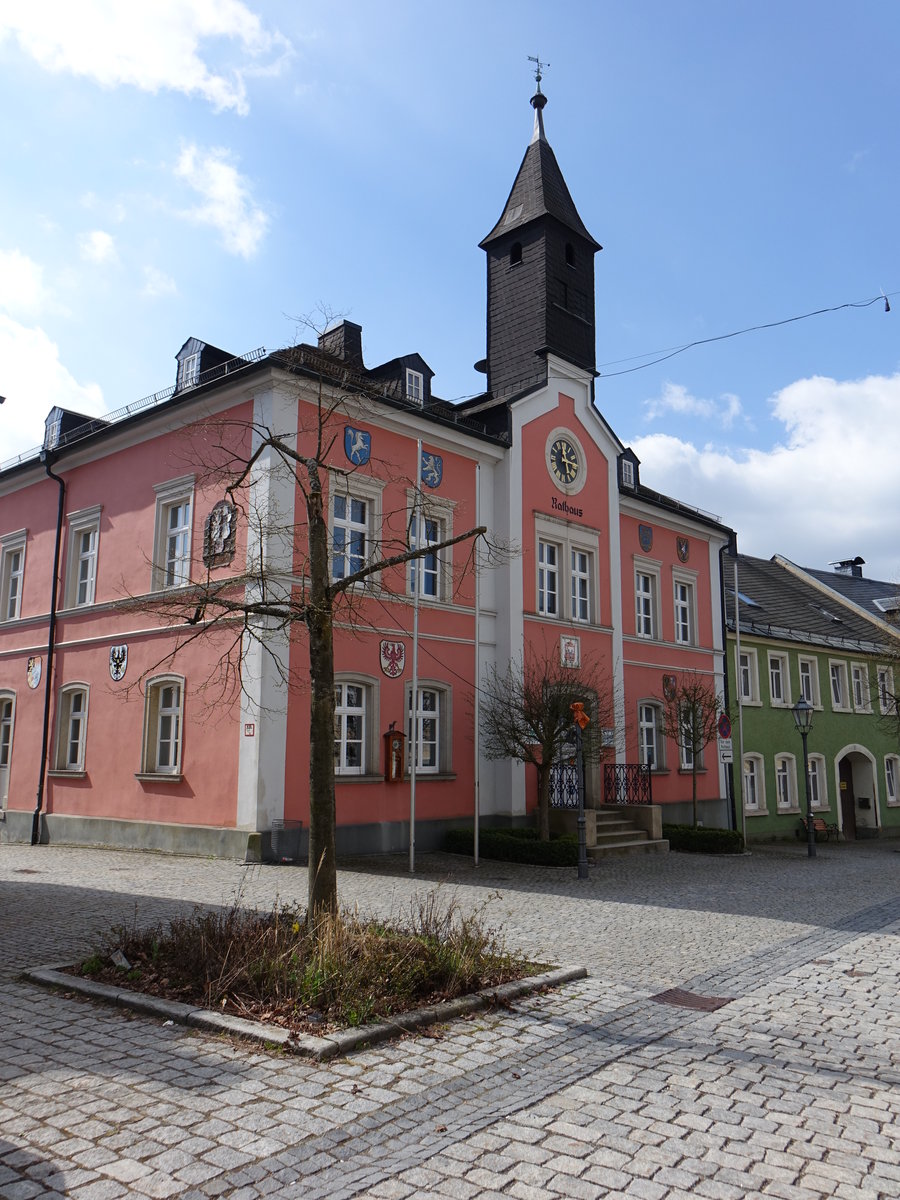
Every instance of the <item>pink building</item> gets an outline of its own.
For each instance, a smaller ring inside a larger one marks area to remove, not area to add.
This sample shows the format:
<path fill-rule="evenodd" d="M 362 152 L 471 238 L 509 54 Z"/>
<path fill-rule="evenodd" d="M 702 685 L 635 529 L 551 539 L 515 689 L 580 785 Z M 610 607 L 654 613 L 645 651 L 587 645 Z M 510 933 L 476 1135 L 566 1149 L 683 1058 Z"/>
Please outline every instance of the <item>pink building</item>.
<path fill-rule="evenodd" d="M 660 736 L 659 703 L 663 676 L 693 669 L 724 692 L 720 557 L 733 535 L 718 520 L 644 487 L 636 458 L 616 437 L 595 406 L 594 255 L 599 249 L 576 210 L 543 129 L 544 96 L 537 92 L 534 134 L 499 220 L 482 244 L 489 265 L 485 395 L 455 407 L 432 394 L 432 369 L 415 353 L 366 369 L 360 327 L 345 321 L 310 346 L 235 356 L 192 338 L 180 349 L 175 387 L 99 421 L 53 409 L 42 449 L 0 469 L 0 839 L 114 844 L 241 856 L 279 821 L 308 823 L 309 728 L 308 657 L 304 632 L 263 621 L 207 628 L 206 615 L 183 607 L 196 579 L 229 580 L 252 596 L 261 559 L 287 589 L 303 589 L 305 578 L 304 498 L 270 446 L 264 448 L 240 494 L 225 494 L 221 465 L 250 457 L 274 430 L 302 452 L 316 433 L 319 396 L 335 404 L 325 420 L 330 569 L 335 579 L 404 548 L 412 530 L 432 545 L 483 524 L 514 553 L 475 572 L 468 540 L 375 575 L 339 609 L 335 640 L 335 756 L 339 851 L 397 850 L 407 846 L 411 791 L 407 756 L 390 782 L 386 733 L 415 728 L 420 751 L 415 784 L 418 846 L 435 846 L 448 823 L 472 822 L 477 791 L 485 822 L 525 821 L 536 800 L 535 782 L 520 763 L 477 761 L 475 679 L 533 649 L 601 662 L 611 682 L 600 708 L 610 763 L 652 762 L 653 800 L 686 817 L 692 779 L 681 748 Z M 705 821 L 728 824 L 724 773 L 711 746 L 699 781 Z M 588 780 L 592 800 L 616 800 L 599 770 Z M 242 665 L 239 689 L 221 668 L 237 661 Z M 413 704 L 413 635 L 416 628 L 417 687 Z"/>

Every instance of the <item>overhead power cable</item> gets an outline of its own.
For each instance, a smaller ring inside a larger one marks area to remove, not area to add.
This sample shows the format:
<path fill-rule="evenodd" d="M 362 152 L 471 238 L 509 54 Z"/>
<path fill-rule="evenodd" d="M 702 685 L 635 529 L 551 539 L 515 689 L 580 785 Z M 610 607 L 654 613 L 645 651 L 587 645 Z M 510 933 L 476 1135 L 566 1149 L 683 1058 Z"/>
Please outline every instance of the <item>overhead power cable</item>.
<path fill-rule="evenodd" d="M 885 293 L 881 291 L 878 295 L 864 301 L 843 303 L 783 319 L 754 325 L 726 333 L 692 341 L 675 347 L 671 347 L 600 364 L 601 367 L 615 365 L 625 362 L 632 362 L 654 354 L 658 356 L 647 362 L 642 362 L 635 366 L 612 372 L 599 371 L 600 376 L 604 379 L 635 372 L 655 365 L 697 346 L 730 339 L 749 333 L 769 329 L 804 320 L 809 318 L 850 308 L 866 308 L 883 301 L 885 312 L 890 312 L 889 296 L 897 295 L 897 292 Z"/>

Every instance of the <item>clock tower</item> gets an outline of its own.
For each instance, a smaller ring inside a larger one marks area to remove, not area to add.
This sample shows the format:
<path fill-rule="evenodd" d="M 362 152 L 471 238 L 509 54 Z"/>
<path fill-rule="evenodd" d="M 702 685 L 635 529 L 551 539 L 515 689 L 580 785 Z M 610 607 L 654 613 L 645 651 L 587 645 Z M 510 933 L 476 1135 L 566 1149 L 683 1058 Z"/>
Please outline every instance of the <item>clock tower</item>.
<path fill-rule="evenodd" d="M 544 131 L 543 110 L 547 102 L 538 82 L 531 104 L 534 109 L 534 132 L 499 221 L 479 245 L 487 254 L 487 392 L 496 400 L 508 401 L 544 385 L 547 379 L 547 355 L 551 353 L 587 371 L 595 372 L 594 255 L 601 248 L 581 220 Z"/>

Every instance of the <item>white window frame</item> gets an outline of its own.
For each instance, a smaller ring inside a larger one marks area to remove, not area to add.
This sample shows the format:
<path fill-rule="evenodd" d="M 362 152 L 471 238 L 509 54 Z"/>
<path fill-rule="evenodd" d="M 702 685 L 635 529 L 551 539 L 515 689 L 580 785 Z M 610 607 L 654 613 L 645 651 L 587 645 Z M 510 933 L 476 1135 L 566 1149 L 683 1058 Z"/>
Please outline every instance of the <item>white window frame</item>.
<path fill-rule="evenodd" d="M 66 602 L 67 607 L 73 608 L 90 606 L 95 603 L 99 547 L 100 518 L 102 506 L 98 505 L 68 514 Z M 92 545 L 86 554 L 83 549 L 82 543 L 85 536 L 92 536 Z"/>
<path fill-rule="evenodd" d="M 682 572 L 673 572 L 674 627 L 675 643 L 692 646 L 697 644 L 696 579 L 696 575 Z M 687 595 L 678 595 L 682 588 Z"/>
<path fill-rule="evenodd" d="M 634 490 L 635 484 L 635 476 L 634 463 L 629 459 L 623 458 L 621 461 L 622 485 Z"/>
<path fill-rule="evenodd" d="M 805 699 L 815 708 L 821 708 L 821 702 L 819 686 L 819 678 L 818 659 L 814 657 L 798 656 L 798 673 L 800 697 Z M 807 678 L 810 688 L 804 688 L 804 667 L 808 667 Z"/>
<path fill-rule="evenodd" d="M 659 600 L 660 588 L 660 564 L 648 562 L 644 560 L 635 560 L 634 569 L 635 615 L 635 635 L 642 640 L 659 640 L 661 635 L 660 628 Z M 645 581 L 647 586 L 642 586 Z"/>
<path fill-rule="evenodd" d="M 770 702 L 772 707 L 791 707 L 791 694 L 788 655 L 782 652 L 770 652 L 768 654 L 768 663 Z M 776 697 L 776 678 L 781 695 Z"/>
<path fill-rule="evenodd" d="M 682 727 L 681 721 L 679 718 L 679 735 L 677 739 L 679 751 L 679 770 L 693 773 L 694 767 L 694 755 L 691 747 L 681 733 Z M 698 772 L 703 769 L 703 748 L 701 748 L 696 757 L 696 764 Z"/>
<path fill-rule="evenodd" d="M 789 753 L 780 753 L 775 755 L 774 761 L 776 790 L 776 809 L 778 813 L 799 812 L 799 806 L 797 782 L 796 759 L 794 755 Z M 782 802 L 786 799 L 787 803 Z"/>
<path fill-rule="evenodd" d="M 900 805 L 900 756 L 892 754 L 885 756 L 885 792 L 887 805 L 893 807 Z"/>
<path fill-rule="evenodd" d="M 850 662 L 851 687 L 853 707 L 856 712 L 872 712 L 869 672 L 867 664 L 858 662 Z"/>
<path fill-rule="evenodd" d="M 434 747 L 426 756 L 427 761 L 417 763 L 416 775 L 443 775 L 451 772 L 452 693 L 447 684 L 439 681 L 419 679 L 418 684 L 419 701 L 415 716 L 419 729 L 418 749 L 421 760 L 423 748 Z M 406 769 L 410 770 L 414 741 L 413 735 L 412 692 L 411 683 L 406 683 L 405 695 L 407 746 Z M 436 697 L 437 709 L 425 709 L 422 702 L 426 693 Z M 433 737 L 423 738 L 424 726 L 434 721 Z"/>
<path fill-rule="evenodd" d="M 20 619 L 22 612 L 22 598 L 24 579 L 27 531 L 23 529 L 0 537 L 0 606 L 0 623 Z"/>
<path fill-rule="evenodd" d="M 7 809 L 9 776 L 11 764 L 15 726 L 16 693 L 10 690 L 2 690 L 0 694 L 0 780 L 2 784 L 0 791 L 0 809 Z"/>
<path fill-rule="evenodd" d="M 370 685 L 363 680 L 348 677 L 335 679 L 335 777 L 358 776 L 367 774 L 370 751 L 369 736 L 371 719 L 370 704 Z M 348 738 L 348 727 L 356 717 L 360 721 L 359 737 Z M 351 756 L 347 751 L 351 745 L 359 746 L 359 762 L 355 764 L 347 761 Z M 348 691 L 352 688 L 359 691 L 359 704 L 348 704 Z"/>
<path fill-rule="evenodd" d="M 560 602 L 561 598 L 560 578 L 561 572 L 561 546 L 556 542 L 543 538 L 539 538 L 537 544 L 537 610 L 540 616 L 558 618 L 562 615 Z"/>
<path fill-rule="evenodd" d="M 446 547 L 420 559 L 412 560 L 406 565 L 406 594 L 415 595 L 416 573 L 418 569 L 419 598 L 430 602 L 448 603 L 452 601 L 453 568 L 452 547 Z M 432 539 L 426 538 L 426 543 L 431 544 L 452 539 L 456 502 L 421 493 L 417 496 L 414 488 L 407 491 L 407 525 L 410 550 L 416 548 L 416 510 L 419 522 L 434 521 L 437 527 L 436 536 Z M 436 588 L 433 592 L 427 591 L 425 585 L 429 582 Z"/>
<path fill-rule="evenodd" d="M 201 354 L 196 352 L 186 356 L 179 361 L 177 376 L 177 389 L 193 387 L 199 379 Z"/>
<path fill-rule="evenodd" d="M 762 814 L 767 812 L 765 794 L 765 763 L 762 756 L 753 752 L 744 754 L 743 763 L 743 784 L 744 812 L 751 814 Z M 750 800 L 751 790 L 754 792 L 754 804 Z M 748 785 L 748 780 L 752 780 L 753 786 Z"/>
<path fill-rule="evenodd" d="M 195 476 L 191 474 L 153 486 L 156 493 L 156 510 L 153 563 L 153 588 L 157 591 L 169 590 L 189 585 L 195 511 Z M 174 529 L 170 529 L 170 516 L 181 506 L 188 506 L 187 520 Z M 169 554 L 173 549 L 172 542 L 173 534 L 175 539 L 174 554 Z"/>
<path fill-rule="evenodd" d="M 73 775 L 83 775 L 85 771 L 86 742 L 89 702 L 89 685 L 81 682 L 66 685 L 60 689 L 57 708 L 56 739 L 54 759 L 54 773 Z M 79 707 L 75 707 L 77 699 Z"/>
<path fill-rule="evenodd" d="M 811 808 L 815 810 L 828 810 L 828 805 L 826 760 L 824 756 L 819 754 L 809 754 L 808 759 L 810 771 L 810 786 Z M 801 802 L 806 802 L 803 796 Z"/>
<path fill-rule="evenodd" d="M 366 504 L 365 536 L 366 540 L 365 564 L 370 563 L 378 558 L 381 552 L 382 496 L 385 482 L 355 473 L 350 475 L 341 472 L 331 471 L 329 480 L 328 517 L 329 551 L 329 581 L 334 582 L 346 577 L 334 575 L 335 559 L 335 524 L 345 525 L 346 518 L 339 522 L 335 520 L 335 496 L 342 496 L 346 499 L 361 501 Z M 380 572 L 376 572 L 353 586 L 360 589 L 374 590 L 380 582 Z"/>
<path fill-rule="evenodd" d="M 648 754 L 652 750 L 652 771 L 665 769 L 664 753 L 665 739 L 661 734 L 661 712 L 659 703 L 649 700 L 642 700 L 638 706 L 638 737 L 639 763 L 646 765 L 648 761 Z"/>
<path fill-rule="evenodd" d="M 742 646 L 739 653 L 736 645 L 735 654 L 737 673 L 737 685 L 743 705 L 760 705 L 761 701 L 759 692 L 758 659 L 757 649 L 753 647 Z M 744 690 L 745 674 L 742 660 L 745 656 L 747 660 L 746 677 L 750 690 L 748 695 Z"/>
<path fill-rule="evenodd" d="M 145 689 L 145 706 L 141 772 L 137 777 L 142 778 L 181 780 L 183 773 L 183 748 L 185 681 L 183 676 L 167 675 L 152 678 L 147 681 Z M 168 688 L 178 688 L 177 702 L 165 706 L 161 703 Z M 174 747 L 174 754 L 165 755 L 172 761 L 160 764 L 162 744 Z M 165 727 L 165 719 L 175 717 L 176 727 L 172 736 L 171 724 Z M 170 733 L 167 737 L 163 738 L 163 733 Z"/>
<path fill-rule="evenodd" d="M 829 686 L 833 711 L 847 712 L 852 711 L 850 703 L 850 695 L 848 683 L 847 665 L 845 661 L 829 659 Z M 840 697 L 836 697 L 835 681 L 837 681 L 840 692 Z"/>
<path fill-rule="evenodd" d="M 537 514 L 535 521 L 535 603 L 538 616 L 580 625 L 599 624 L 599 607 L 598 554 L 599 536 L 596 530 L 584 526 L 575 527 L 542 514 Z M 541 544 L 556 547 L 556 612 L 546 611 L 545 563 L 541 561 Z M 579 556 L 585 561 L 579 563 Z"/>
<path fill-rule="evenodd" d="M 877 667 L 877 681 L 880 710 L 883 716 L 896 711 L 896 702 L 894 698 L 893 668 L 889 666 L 883 665 Z"/>
<path fill-rule="evenodd" d="M 411 368 L 406 368 L 405 375 L 405 396 L 407 400 L 419 406 L 423 406 L 425 389 L 424 386 L 424 374 Z"/>

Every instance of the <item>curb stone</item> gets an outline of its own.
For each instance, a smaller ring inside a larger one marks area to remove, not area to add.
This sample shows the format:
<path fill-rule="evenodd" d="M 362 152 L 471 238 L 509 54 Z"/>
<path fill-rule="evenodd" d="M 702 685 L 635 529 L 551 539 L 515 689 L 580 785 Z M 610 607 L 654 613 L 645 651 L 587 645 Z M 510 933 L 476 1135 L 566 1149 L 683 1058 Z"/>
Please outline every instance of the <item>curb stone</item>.
<path fill-rule="evenodd" d="M 284 1028 L 116 987 L 67 974 L 68 964 L 55 964 L 25 970 L 21 976 L 30 982 L 77 993 L 89 999 L 115 1005 L 191 1027 L 218 1033 L 228 1033 L 270 1045 L 274 1044 L 295 1054 L 321 1061 L 399 1037 L 406 1033 L 485 1009 L 496 1003 L 507 1003 L 535 992 L 586 977 L 588 973 L 584 966 L 565 967 L 516 980 L 438 1004 L 424 1007 L 400 1014 L 388 1021 L 337 1032 L 329 1036 L 296 1035 Z"/>

